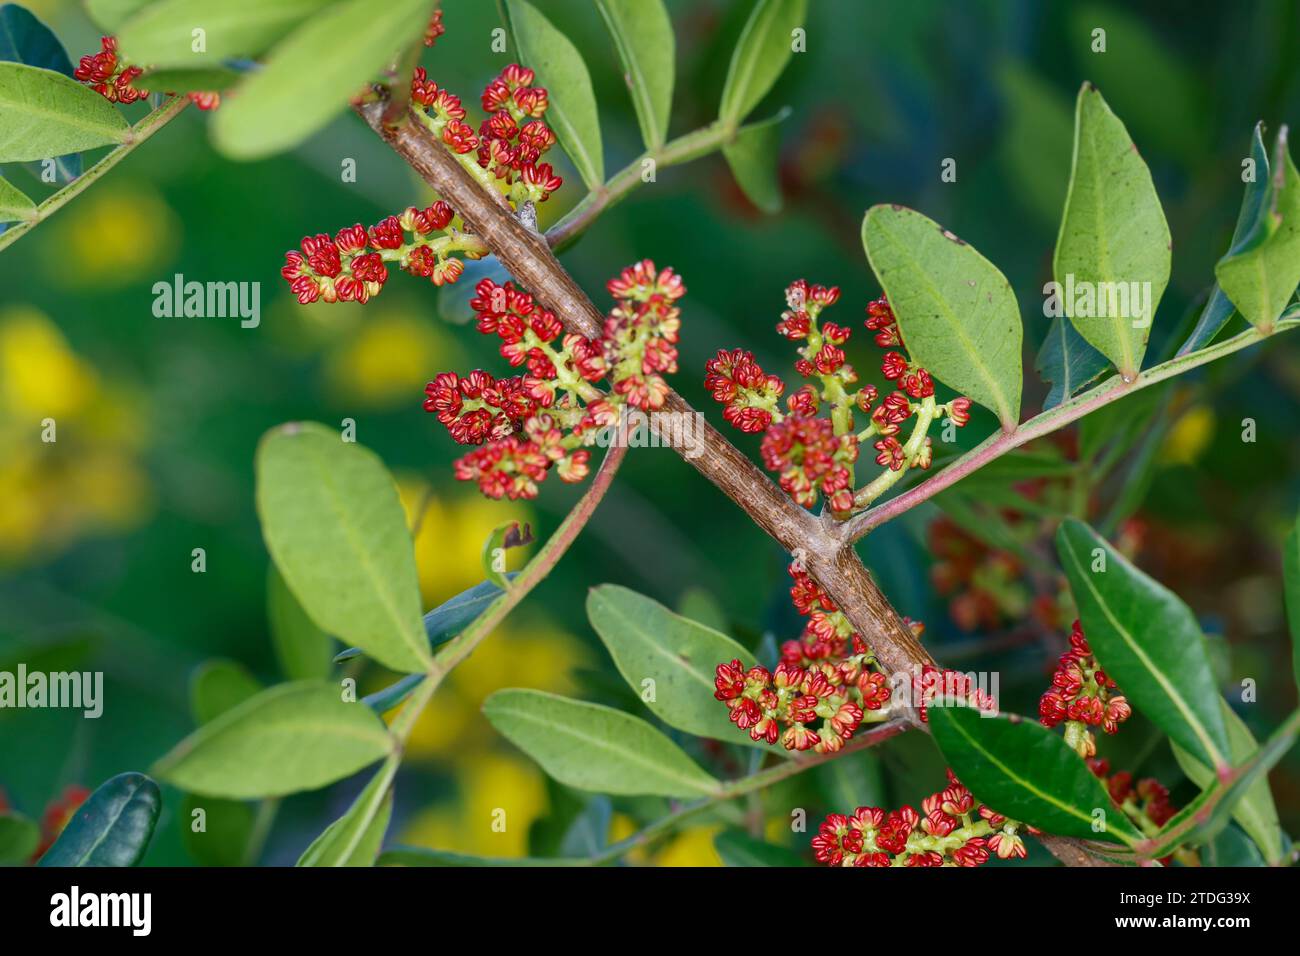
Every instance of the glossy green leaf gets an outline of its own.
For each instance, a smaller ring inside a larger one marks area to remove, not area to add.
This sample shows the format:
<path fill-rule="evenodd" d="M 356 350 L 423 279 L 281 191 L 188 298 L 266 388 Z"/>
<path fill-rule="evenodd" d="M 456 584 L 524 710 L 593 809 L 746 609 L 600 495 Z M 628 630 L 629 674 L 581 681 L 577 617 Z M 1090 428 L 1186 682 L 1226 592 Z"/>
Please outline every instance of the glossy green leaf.
<path fill-rule="evenodd" d="M 862 237 L 868 259 L 889 300 L 911 358 L 945 384 L 996 413 L 1005 431 L 1013 430 L 1018 423 L 1022 382 L 1021 347 L 1023 332 L 1016 297 L 1004 275 L 972 247 L 921 213 L 901 206 L 877 205 L 868 210 L 863 222 Z"/>
<path fill-rule="evenodd" d="M 359 647 L 388 668 L 406 673 L 426 670 L 431 659 L 421 617 L 420 596 L 412 542 L 394 481 L 376 455 L 355 443 L 344 442 L 338 432 L 313 422 L 275 428 L 264 437 L 257 451 L 257 505 L 266 544 L 284 580 L 309 616 L 321 629 Z"/>
<path fill-rule="evenodd" d="M 1109 360 L 1085 341 L 1072 324 L 1059 315 L 1052 320 L 1035 361 L 1035 369 L 1043 380 L 1052 386 L 1043 403 L 1044 411 L 1055 407 L 1101 376 L 1110 366 Z"/>
<path fill-rule="evenodd" d="M 267 599 L 268 621 L 273 647 L 282 673 L 289 680 L 325 679 L 330 674 L 333 639 L 309 617 L 288 587 L 275 565 L 271 564 L 268 571 L 267 584 Z"/>
<path fill-rule="evenodd" d="M 0 162 L 39 160 L 123 141 L 130 128 L 121 113 L 103 97 L 62 73 L 16 63 L 0 62 Z"/>
<path fill-rule="evenodd" d="M 1271 189 L 1270 160 L 1263 139 L 1263 123 L 1257 123 L 1252 135 L 1250 158 L 1254 164 L 1254 178 L 1245 184 L 1244 196 L 1226 258 L 1238 254 L 1256 241 L 1262 229 L 1266 228 L 1265 218 L 1270 206 Z M 1235 307 L 1220 286 L 1216 283 L 1191 334 L 1178 350 L 1178 355 L 1188 354 L 1209 344 L 1235 313 Z"/>
<path fill-rule="evenodd" d="M 488 583 L 503 592 L 508 586 L 508 581 L 504 558 L 506 550 L 524 543 L 518 522 L 511 521 L 500 525 L 493 529 L 485 541 L 481 553 L 481 563 Z"/>
<path fill-rule="evenodd" d="M 1178 597 L 1138 569 L 1084 523 L 1068 518 L 1057 531 L 1058 553 L 1074 597 L 1088 642 L 1107 675 L 1114 679 L 1133 706 L 1197 759 L 1216 769 L 1228 763 L 1229 746 L 1206 642 L 1192 612 Z"/>
<path fill-rule="evenodd" d="M 548 88 L 549 100 L 546 121 L 554 131 L 559 143 L 571 160 L 589 189 L 599 188 L 605 182 L 601 134 L 595 95 L 586 65 L 576 46 L 527 0 L 505 0 L 508 21 L 520 62 L 535 71 L 538 83 Z"/>
<path fill-rule="evenodd" d="M 1284 853 L 1281 827 L 1267 779 L 1261 778 L 1255 782 L 1233 810 L 1233 818 L 1260 848 L 1270 863 L 1277 863 L 1283 859 Z M 1226 702 L 1221 699 L 1221 707 L 1229 739 L 1231 761 L 1235 764 L 1243 763 L 1257 751 L 1259 745 L 1245 724 Z M 1217 778 L 1213 771 L 1175 743 L 1171 743 L 1173 753 L 1179 765 L 1190 780 L 1203 790 L 1213 785 Z"/>
<path fill-rule="evenodd" d="M 144 774 L 129 772 L 115 776 L 97 788 L 73 816 L 54 843 L 37 862 L 41 867 L 125 867 L 138 865 L 148 848 L 162 805 L 160 790 L 155 782 Z"/>
<path fill-rule="evenodd" d="M 751 743 L 748 734 L 739 731 L 729 719 L 727 708 L 714 698 L 716 665 L 738 658 L 747 669 L 756 663 L 751 653 L 728 636 L 676 614 L 651 599 L 623 587 L 603 585 L 590 590 L 586 605 L 588 618 L 610 654 L 621 675 L 650 710 L 668 725 L 695 735 L 737 743 Z"/>
<path fill-rule="evenodd" d="M 1100 840 L 1109 838 L 1130 844 L 1141 836 L 1110 799 L 1103 785 L 1061 736 L 1033 721 L 1015 715 L 988 717 L 969 707 L 931 707 L 928 712 L 932 734 L 950 768 L 979 801 L 1012 818 L 1057 835 Z"/>
<path fill-rule="evenodd" d="M 1055 252 L 1053 271 L 1063 309 L 1083 338 L 1108 358 L 1126 378 L 1132 378 L 1140 369 L 1152 322 L 1170 275 L 1171 243 L 1169 229 L 1149 171 L 1122 122 L 1111 111 L 1097 89 L 1085 83 L 1077 99 L 1072 173 Z M 1092 305 L 1080 298 L 1079 290 L 1092 291 Z"/>
<path fill-rule="evenodd" d="M 229 660 L 215 659 L 206 662 L 196 669 L 191 678 L 190 687 L 191 712 L 197 724 L 201 726 L 258 694 L 263 689 L 261 683 L 241 664 Z"/>
<path fill-rule="evenodd" d="M 377 714 L 362 704 L 342 701 L 340 687 L 329 683 L 304 681 L 274 686 L 197 729 L 154 765 L 154 774 L 182 789 L 209 796 L 243 798 L 275 796 L 322 787 L 350 775 L 393 751 L 393 740 Z"/>
<path fill-rule="evenodd" d="M 810 863 L 792 849 L 754 838 L 741 830 L 727 829 L 714 836 L 714 846 L 726 866 L 731 867 L 808 867 Z"/>
<path fill-rule="evenodd" d="M 1284 579 L 1286 612 L 1291 636 L 1293 672 L 1297 687 L 1300 687 L 1300 517 L 1284 541 Z"/>
<path fill-rule="evenodd" d="M 0 866 L 15 866 L 25 864 L 36 850 L 40 842 L 40 827 L 33 821 L 17 813 L 9 812 L 0 815 Z"/>
<path fill-rule="evenodd" d="M 669 125 L 675 69 L 675 38 L 671 21 L 662 0 L 595 0 L 614 40 L 633 102 L 645 145 L 653 151 L 664 143 Z"/>
<path fill-rule="evenodd" d="M 170 69 L 152 70 L 140 77 L 139 84 L 141 88 L 153 91 L 177 93 L 220 91 L 228 89 L 240 82 L 246 75 L 242 72 L 222 67 L 210 67 L 198 69 Z"/>
<path fill-rule="evenodd" d="M 378 866 L 438 867 L 565 867 L 590 865 L 586 859 L 522 857 L 487 857 L 422 847 L 398 846 L 383 852 L 377 861 Z"/>
<path fill-rule="evenodd" d="M 1202 862 L 1208 867 L 1262 867 L 1268 865 L 1255 844 L 1239 827 L 1230 825 L 1224 829 L 1201 850 Z"/>
<path fill-rule="evenodd" d="M 724 145 L 722 151 L 736 181 L 748 199 L 760 210 L 770 214 L 779 211 L 783 200 L 778 172 L 780 124 L 790 113 L 788 106 L 775 116 L 761 122 L 742 127 L 734 140 Z"/>
<path fill-rule="evenodd" d="M 1248 241 L 1244 249 L 1230 252 L 1216 264 L 1215 274 L 1222 291 L 1247 320 L 1260 329 L 1270 331 L 1300 285 L 1300 177 L 1288 151 L 1284 129 L 1278 136 L 1275 158 L 1270 173 L 1273 183 L 1270 189 L 1270 203 L 1263 217 L 1267 227 L 1256 241 Z"/>
<path fill-rule="evenodd" d="M 34 218 L 36 214 L 36 205 L 23 193 L 4 179 L 0 177 L 0 222 L 23 221 Z"/>
<path fill-rule="evenodd" d="M 392 807 L 392 782 L 400 761 L 397 756 L 389 758 L 352 804 L 343 816 L 329 825 L 306 850 L 297 862 L 296 866 L 327 867 L 369 867 L 374 865 L 390 820 Z"/>
<path fill-rule="evenodd" d="M 294 147 L 346 110 L 350 100 L 405 47 L 417 41 L 432 12 L 433 0 L 392 0 L 377 5 L 373 0 L 342 0 L 306 21 L 270 51 L 263 69 L 251 75 L 213 117 L 212 128 L 215 144 L 229 157 L 243 160 L 260 158 Z"/>
<path fill-rule="evenodd" d="M 713 792 L 719 784 L 664 735 L 644 721 L 614 709 L 533 690 L 509 689 L 496 692 L 486 700 L 482 711 L 495 729 L 535 760 L 557 781 L 583 790 L 619 795 L 699 796 Z"/>
<path fill-rule="evenodd" d="M 737 42 L 726 77 L 719 112 L 721 120 L 738 124 L 746 118 L 773 87 L 793 54 L 795 39 L 794 30 L 804 26 L 808 0 L 757 0 Z"/>
<path fill-rule="evenodd" d="M 202 66 L 214 66 L 227 59 L 260 55 L 296 27 L 313 19 L 331 4 L 333 0 L 223 0 L 219 4 L 206 0 L 157 0 L 135 14 L 118 31 L 119 48 L 131 62 L 159 67 L 192 68 Z"/>
<path fill-rule="evenodd" d="M 258 813 L 253 805 L 242 801 L 230 800 L 187 794 L 182 804 L 179 822 L 185 847 L 196 862 L 203 866 L 222 867 L 248 866 L 254 863 L 248 856 Z M 194 829 L 199 820 L 202 824 L 203 830 Z M 200 809 L 203 815 L 195 817 Z"/>

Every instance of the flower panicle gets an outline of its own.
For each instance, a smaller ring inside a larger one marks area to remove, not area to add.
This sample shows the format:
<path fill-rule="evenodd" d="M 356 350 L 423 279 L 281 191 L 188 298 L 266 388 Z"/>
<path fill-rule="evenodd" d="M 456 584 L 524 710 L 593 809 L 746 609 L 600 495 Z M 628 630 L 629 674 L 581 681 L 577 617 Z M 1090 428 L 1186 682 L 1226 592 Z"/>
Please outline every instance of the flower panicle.
<path fill-rule="evenodd" d="M 126 105 L 145 99 L 151 92 L 136 85 L 144 71 L 141 67 L 127 64 L 118 51 L 116 36 L 101 36 L 101 47 L 98 52 L 82 56 L 73 72 L 73 78 L 86 85 L 109 101 Z M 206 111 L 216 109 L 220 103 L 220 94 L 212 91 L 186 93 L 187 97 L 201 109 Z"/>
<path fill-rule="evenodd" d="M 677 302 L 686 292 L 681 279 L 672 269 L 657 270 L 652 260 L 644 260 L 626 269 L 608 285 L 615 302 L 597 339 L 566 332 L 556 315 L 511 281 L 500 284 L 486 277 L 477 284 L 470 306 L 476 312 L 478 332 L 499 339 L 499 354 L 520 373 L 503 379 L 479 369 L 464 376 L 444 371 L 426 386 L 425 410 L 435 415 L 457 443 L 477 446 L 454 463 L 456 479 L 475 482 L 489 498 L 533 498 L 552 467 L 566 483 L 581 481 L 589 473 L 590 445 L 602 432 L 618 423 L 624 405 L 648 412 L 662 407 L 669 388 L 661 375 L 675 371 L 680 314 Z M 601 382 L 609 386 L 608 392 L 596 388 Z"/>
<path fill-rule="evenodd" d="M 823 311 L 839 302 L 840 289 L 798 279 L 785 289 L 786 308 L 781 314 L 775 331 L 796 345 L 795 371 L 805 382 L 787 395 L 784 381 L 764 371 L 750 351 L 722 349 L 705 364 L 705 387 L 722 406 L 724 419 L 743 432 L 763 435 L 761 453 L 764 463 L 795 502 L 810 509 L 823 500 L 833 515 L 841 519 L 861 508 L 888 486 L 867 493 L 854 490 L 854 473 L 862 442 L 872 441 L 874 461 L 896 480 L 910 467 L 928 468 L 932 461 L 932 442 L 926 433 L 931 421 L 944 414 L 959 428 L 969 422 L 970 400 L 960 396 L 945 404 L 936 404 L 934 382 L 928 371 L 907 358 L 895 315 L 884 297 L 868 304 L 866 325 L 885 352 L 881 365 L 882 375 L 895 389 L 882 399 L 875 384 L 858 385 L 858 375 L 845 356 L 852 329 L 822 319 Z M 899 438 L 904 423 L 915 416 L 916 422 L 911 438 Z M 865 416 L 866 426 L 859 431 L 855 418 Z"/>

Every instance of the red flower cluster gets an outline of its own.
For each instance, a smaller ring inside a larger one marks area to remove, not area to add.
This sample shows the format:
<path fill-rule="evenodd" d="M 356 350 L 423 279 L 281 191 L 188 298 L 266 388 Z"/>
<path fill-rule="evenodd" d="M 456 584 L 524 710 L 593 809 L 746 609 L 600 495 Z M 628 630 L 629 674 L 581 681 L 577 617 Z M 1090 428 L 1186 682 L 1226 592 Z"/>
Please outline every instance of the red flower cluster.
<path fill-rule="evenodd" d="M 147 91 L 137 89 L 131 83 L 144 72 L 140 67 L 126 66 L 120 62 L 117 52 L 117 42 L 114 36 L 103 36 L 101 40 L 101 50 L 94 54 L 82 56 L 73 74 L 74 78 L 86 84 L 111 102 L 129 104 L 145 98 L 149 95 Z"/>
<path fill-rule="evenodd" d="M 128 104 L 144 99 L 149 95 L 149 91 L 136 87 L 133 82 L 144 73 L 139 66 L 128 66 L 118 54 L 116 37 L 104 35 L 101 39 L 101 50 L 94 54 L 82 56 L 73 74 L 74 78 L 86 84 L 111 102 Z M 216 109 L 220 102 L 220 94 L 215 92 L 190 92 L 187 97 L 201 109 L 206 110 Z"/>
<path fill-rule="evenodd" d="M 801 637 L 781 646 L 781 659 L 773 673 L 758 665 L 746 671 L 739 660 L 718 664 L 715 673 L 715 698 L 726 703 L 732 720 L 741 730 L 748 730 L 752 739 L 774 744 L 779 740 L 787 750 L 837 752 L 864 721 L 877 722 L 888 718 L 891 692 L 884 674 L 874 668 L 876 661 L 870 649 L 831 600 L 796 561 L 789 569 L 794 581 L 790 594 L 797 611 L 810 618 Z M 817 731 L 808 726 L 820 718 L 821 724 Z"/>
<path fill-rule="evenodd" d="M 981 688 L 976 686 L 970 675 L 953 670 L 940 668 L 927 663 L 913 681 L 914 698 L 918 715 L 923 724 L 928 722 L 928 708 L 938 700 L 940 706 L 965 706 L 997 714 L 997 701 Z"/>
<path fill-rule="evenodd" d="M 622 404 L 648 410 L 661 406 L 668 387 L 658 373 L 675 371 L 680 310 L 674 304 L 686 291 L 681 279 L 668 268 L 657 272 L 653 263 L 646 260 L 626 269 L 607 285 L 615 300 L 600 340 L 564 333 L 556 316 L 510 282 L 500 285 L 487 278 L 480 281 L 470 305 L 477 312 L 479 332 L 500 337 L 500 354 L 523 374 L 499 380 L 479 369 L 464 377 L 445 371 L 426 386 L 425 410 L 435 414 L 459 444 L 482 445 L 455 462 L 456 478 L 475 481 L 487 497 L 532 498 L 553 464 L 564 482 L 578 482 L 588 474 L 590 452 L 585 448 L 600 430 L 617 423 Z M 608 377 L 612 391 L 607 395 L 594 385 Z"/>
<path fill-rule="evenodd" d="M 439 8 L 434 11 L 425 31 L 423 42 L 426 47 L 433 47 L 437 39 L 445 34 L 445 27 L 443 23 L 443 11 Z"/>
<path fill-rule="evenodd" d="M 487 115 L 476 132 L 465 120 L 467 114 L 459 98 L 429 80 L 423 67 L 415 69 L 410 96 L 423 122 L 441 140 L 484 185 L 504 192 L 512 203 L 543 202 L 563 184 L 549 163 L 540 162 L 542 155 L 556 143 L 556 136 L 541 119 L 549 104 L 547 89 L 533 85 L 534 71 L 512 63 L 485 87 L 480 102 Z"/>
<path fill-rule="evenodd" d="M 413 275 L 428 277 L 435 286 L 457 281 L 463 271 L 463 264 L 454 254 L 480 259 L 488 250 L 477 238 L 452 229 L 446 234 L 437 234 L 447 229 L 456 215 L 445 202 L 439 201 L 422 210 L 410 207 L 400 216 L 389 216 L 368 230 L 359 223 L 341 230 L 333 238 L 324 233 L 302 239 L 301 250 L 288 251 L 281 272 L 300 303 L 350 301 L 364 303 L 381 291 L 388 277 L 387 263 L 392 262 Z"/>
<path fill-rule="evenodd" d="M 1109 760 L 1090 757 L 1086 761 L 1089 768 L 1104 784 L 1111 799 L 1142 832 L 1151 835 L 1175 816 L 1179 809 L 1170 802 L 1168 789 L 1155 778 L 1145 778 L 1134 784 L 1131 772 L 1121 771 L 1111 774 Z M 1184 865 L 1200 865 L 1200 859 L 1196 849 L 1181 846 L 1169 856 L 1159 861 L 1167 866 L 1174 858 Z"/>
<path fill-rule="evenodd" d="M 856 386 L 859 377 L 844 356 L 851 329 L 828 322 L 819 325 L 820 312 L 839 301 L 840 290 L 799 280 L 786 289 L 787 307 L 776 327 L 780 335 L 799 344 L 795 371 L 809 381 L 787 397 L 784 413 L 779 406 L 786 387 L 779 377 L 765 373 L 748 350 L 722 350 L 706 364 L 705 386 L 724 408 L 724 418 L 744 433 L 764 433 L 761 451 L 764 462 L 795 501 L 810 509 L 824 496 L 832 513 L 841 518 L 874 499 L 911 467 L 929 468 L 932 453 L 927 431 L 934 418 L 945 412 L 959 427 L 969 420 L 970 400 L 958 397 L 946 405 L 936 405 L 932 377 L 898 350 L 888 351 L 881 366 L 885 377 L 899 387 L 877 405 L 878 391 L 874 385 Z M 875 436 L 876 462 L 893 473 L 854 493 L 854 470 L 860 442 Z M 891 348 L 902 346 L 894 315 L 883 298 L 868 305 L 867 327 L 876 333 L 876 343 Z M 902 424 L 914 415 L 918 419 L 912 435 L 903 442 L 897 437 Z M 854 415 L 869 415 L 869 424 L 858 432 Z"/>
<path fill-rule="evenodd" d="M 1095 740 L 1089 727 L 1101 726 L 1107 734 L 1116 734 L 1120 724 L 1130 716 L 1132 711 L 1125 697 L 1118 693 L 1117 684 L 1104 673 L 1092 653 L 1079 623 L 1076 619 L 1069 637 L 1070 649 L 1060 659 L 1051 679 L 1052 686 L 1042 695 L 1039 705 L 1040 722 L 1049 728 L 1066 721 L 1066 739 L 1083 758 L 1094 757 L 1096 752 Z"/>
<path fill-rule="evenodd" d="M 995 855 L 1002 859 L 1027 856 L 1020 829 L 1037 832 L 982 805 L 976 806 L 972 793 L 948 770 L 949 786 L 922 801 L 920 813 L 908 804 L 890 813 L 876 807 L 858 807 L 852 815 L 832 814 L 821 825 L 811 843 L 818 861 L 831 866 L 883 867 L 980 866 Z"/>
<path fill-rule="evenodd" d="M 931 568 L 931 579 L 937 593 L 948 598 L 950 617 L 963 631 L 994 630 L 1006 621 L 1022 618 L 1032 602 L 1020 560 L 1011 552 L 993 549 L 948 518 L 940 516 L 928 526 L 929 550 L 935 561 Z M 1014 528 L 1017 524 L 1007 519 Z"/>

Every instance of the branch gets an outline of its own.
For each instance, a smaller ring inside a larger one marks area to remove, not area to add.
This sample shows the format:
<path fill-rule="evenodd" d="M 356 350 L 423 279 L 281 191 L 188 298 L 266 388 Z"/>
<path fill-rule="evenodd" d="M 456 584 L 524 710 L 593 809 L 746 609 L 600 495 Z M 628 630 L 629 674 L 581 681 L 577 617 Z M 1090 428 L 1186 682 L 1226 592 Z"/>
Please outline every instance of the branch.
<path fill-rule="evenodd" d="M 109 171 L 131 152 L 179 114 L 191 101 L 185 96 L 176 96 L 148 114 L 132 127 L 126 139 L 118 146 L 113 149 L 88 170 L 38 205 L 35 216 L 9 229 L 0 235 L 0 249 L 4 249 L 56 212 Z"/>
<path fill-rule="evenodd" d="M 670 390 L 662 410 L 679 415 L 699 416 L 698 438 L 688 458 L 685 448 L 673 448 L 743 510 L 751 520 L 789 552 L 803 551 L 809 572 L 839 605 L 855 628 L 869 641 L 886 671 L 910 670 L 931 660 L 893 609 L 849 545 L 835 537 L 817 518 L 795 503 L 677 393 Z M 364 120 L 456 210 L 468 227 L 486 243 L 506 269 L 540 301 L 557 314 L 567 330 L 592 338 L 600 336 L 605 318 L 551 252 L 547 239 L 520 223 L 499 198 L 486 193 L 422 123 L 407 123 L 395 129 L 383 124 L 384 103 L 375 101 L 354 107 Z"/>
<path fill-rule="evenodd" d="M 1293 307 L 1285 312 L 1270 334 L 1252 328 L 1236 336 L 1190 354 L 1179 356 L 1144 371 L 1131 383 L 1125 383 L 1119 375 L 1029 420 L 1010 433 L 999 432 L 956 459 L 937 474 L 884 503 L 859 514 L 843 524 L 838 531 L 844 542 L 856 541 L 875 528 L 925 501 L 1005 454 L 1033 440 L 1051 433 L 1101 408 L 1142 389 L 1255 344 L 1274 334 L 1300 326 L 1300 309 Z"/>
<path fill-rule="evenodd" d="M 791 554 L 801 549 L 805 567 L 871 646 L 887 673 L 912 672 L 933 661 L 871 578 L 841 526 L 822 521 L 791 500 L 746 457 L 700 416 L 699 438 L 690 452 L 669 442 L 676 452 L 727 495 L 761 528 Z M 603 326 L 603 316 L 554 256 L 546 238 L 527 228 L 512 214 L 500 196 L 486 193 L 423 124 L 406 122 L 396 129 L 383 123 L 384 102 L 357 103 L 354 108 L 367 124 L 458 212 L 465 224 L 487 244 L 505 268 L 560 318 L 567 331 L 597 338 Z M 1075 841 L 1047 836 L 1043 842 L 1062 860 L 1075 866 L 1092 859 Z M 877 736 L 864 735 L 864 739 L 875 743 L 884 727 L 890 726 L 889 736 L 910 726 L 922 726 L 908 703 L 898 721 L 876 728 Z M 681 415 L 700 415 L 683 398 L 670 390 L 663 410 Z M 606 199 L 593 200 L 589 208 L 598 210 L 631 188 L 630 181 L 617 188 L 605 187 Z M 575 226 L 553 237 L 559 243 L 574 233 Z M 583 213 L 573 220 L 584 225 L 596 212 Z M 455 653 L 449 644 L 444 650 L 450 660 Z M 440 652 L 435 667 L 447 663 Z M 795 764 L 798 769 L 810 765 L 806 761 Z"/>

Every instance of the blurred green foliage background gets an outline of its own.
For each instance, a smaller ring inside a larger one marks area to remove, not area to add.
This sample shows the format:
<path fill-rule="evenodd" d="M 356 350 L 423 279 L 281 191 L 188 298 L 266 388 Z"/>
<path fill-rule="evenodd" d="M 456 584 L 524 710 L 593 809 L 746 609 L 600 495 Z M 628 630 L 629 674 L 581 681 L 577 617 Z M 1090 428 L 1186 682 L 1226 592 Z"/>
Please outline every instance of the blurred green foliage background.
<path fill-rule="evenodd" d="M 146 768 L 192 727 L 186 691 L 192 669 L 213 656 L 235 659 L 268 683 L 279 679 L 264 612 L 267 559 L 253 507 L 253 451 L 262 432 L 286 419 L 357 420 L 357 436 L 396 472 L 409 510 L 431 495 L 416 546 L 427 607 L 481 580 L 480 545 L 493 526 L 517 518 L 548 535 L 580 492 L 551 481 L 534 503 L 487 502 L 450 476 L 457 449 L 421 406 L 423 384 L 443 369 L 504 368 L 493 344 L 468 326 L 467 283 L 446 293 L 399 273 L 370 305 L 297 306 L 277 271 L 299 238 L 427 203 L 431 193 L 358 119 L 347 115 L 291 155 L 240 165 L 215 156 L 205 138 L 205 115 L 191 109 L 70 206 L 0 255 L 0 667 L 104 670 L 107 700 L 99 721 L 65 711 L 0 711 L 0 784 L 18 809 L 35 816 L 70 783 L 93 787 L 118 771 Z M 701 386 L 704 362 L 719 348 L 745 347 L 792 383 L 789 351 L 774 330 L 786 283 L 801 276 L 845 290 L 831 320 L 857 328 L 848 357 L 864 374 L 875 367 L 859 311 L 878 293 L 858 239 L 862 211 L 884 200 L 912 205 L 972 242 L 1012 280 L 1026 327 L 1026 410 L 1035 410 L 1046 391 L 1031 369 L 1048 322 L 1039 310 L 1069 173 L 1074 91 L 1087 78 L 1099 86 L 1149 162 L 1175 237 L 1173 278 L 1156 320 L 1153 355 L 1205 292 L 1233 229 L 1252 124 L 1300 123 L 1300 4 L 1283 0 L 1238 4 L 811 1 L 806 45 L 756 116 L 795 107 L 781 134 L 782 213 L 763 217 L 740 196 L 719 156 L 665 171 L 603 217 L 563 260 L 600 306 L 607 277 L 640 257 L 677 268 L 687 283 L 678 390 L 719 423 Z M 745 643 L 796 636 L 782 553 L 686 464 L 666 449 L 631 454 L 612 492 L 561 567 L 441 691 L 416 731 L 388 839 L 501 856 L 555 851 L 556 834 L 582 805 L 487 728 L 477 707 L 498 686 L 535 686 L 646 711 L 619 681 L 582 613 L 588 586 L 618 581 L 723 626 Z M 1280 586 L 1279 542 L 1300 501 L 1300 345 L 1287 337 L 1197 372 L 1193 392 L 1168 393 L 1148 484 L 1133 505 L 1144 530 L 1138 562 L 1190 602 L 1224 649 L 1224 689 L 1255 679 L 1260 700 L 1242 713 L 1259 736 L 1294 706 Z M 1014 627 L 963 632 L 931 584 L 927 506 L 869 536 L 860 549 L 901 613 L 927 622 L 926 643 L 941 661 L 1001 671 L 1005 707 L 1031 713 L 1068 626 L 1021 641 Z M 807 807 L 810 823 L 866 793 L 893 806 L 941 786 L 942 770 L 927 740 L 901 738 L 846 769 L 807 775 L 770 796 L 767 834 L 805 853 L 808 836 L 789 834 L 789 807 Z M 748 2 L 670 1 L 679 46 L 672 136 L 710 122 Z M 610 171 L 638 156 L 641 142 L 611 41 L 587 0 L 542 0 L 537 4 L 578 43 L 594 76 Z M 493 3 L 445 0 L 446 35 L 423 59 L 432 77 L 470 102 L 510 58 L 490 51 Z M 189 279 L 261 282 L 261 326 L 242 330 L 237 319 L 153 317 L 151 285 L 178 273 Z M 290 864 L 361 784 L 285 800 L 260 860 Z M 1180 780 L 1167 749 L 1136 719 L 1109 751 L 1118 766 Z M 76 2 L 28 3 L 59 34 L 73 59 L 96 48 L 98 34 Z M 654 852 L 655 863 L 716 863 L 711 835 L 731 818 L 705 819 Z M 148 863 L 187 864 L 178 795 L 171 792 Z M 1300 769 L 1292 759 L 1272 775 L 1284 826 L 1300 826 Z M 610 828 L 616 838 L 662 810 L 662 801 L 617 801 Z M 541 211 L 544 226 L 581 197 L 579 178 L 564 165 L 565 186 Z M 716 746 L 702 757 L 735 774 L 742 752 Z M 16 167 L 4 172 L 39 199 L 48 190 Z M 970 444 L 995 426 L 978 417 L 961 437 Z M 40 421 L 58 420 L 58 444 L 40 443 Z M 1257 443 L 1240 441 L 1245 417 L 1258 422 Z M 192 549 L 206 549 L 207 572 L 191 572 Z M 1091 52 L 1093 28 L 1107 30 L 1106 53 Z M 495 807 L 507 809 L 507 832 L 489 828 Z M 943 159 L 956 159 L 957 182 L 940 181 Z M 341 163 L 356 160 L 357 182 L 341 182 Z M 361 673 L 363 691 L 383 685 L 384 674 Z"/>

